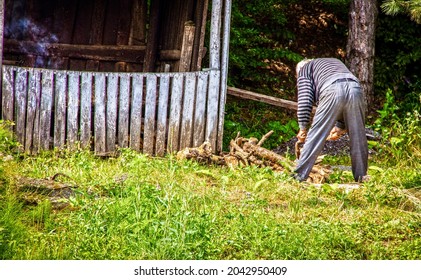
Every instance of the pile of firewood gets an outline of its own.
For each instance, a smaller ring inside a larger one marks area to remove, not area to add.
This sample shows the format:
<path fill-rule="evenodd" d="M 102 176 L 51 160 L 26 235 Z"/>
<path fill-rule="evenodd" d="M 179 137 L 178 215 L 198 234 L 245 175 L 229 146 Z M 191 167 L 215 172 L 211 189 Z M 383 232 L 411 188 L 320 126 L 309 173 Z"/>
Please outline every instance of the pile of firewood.
<path fill-rule="evenodd" d="M 185 148 L 177 153 L 177 159 L 181 160 L 186 159 L 191 159 L 202 163 L 209 164 L 225 165 L 233 168 L 252 165 L 264 168 L 267 167 L 279 172 L 291 172 L 294 167 L 294 162 L 274 152 L 262 147 L 262 144 L 269 138 L 273 131 L 270 131 L 260 139 L 254 138 L 242 138 L 238 133 L 237 137 L 230 142 L 230 152 L 219 155 L 213 155 L 211 145 L 209 142 L 204 142 L 201 146 L 193 148 Z M 321 166 L 317 163 L 313 168 L 308 181 L 312 183 L 324 183 L 329 174 L 331 173 L 329 169 Z"/>

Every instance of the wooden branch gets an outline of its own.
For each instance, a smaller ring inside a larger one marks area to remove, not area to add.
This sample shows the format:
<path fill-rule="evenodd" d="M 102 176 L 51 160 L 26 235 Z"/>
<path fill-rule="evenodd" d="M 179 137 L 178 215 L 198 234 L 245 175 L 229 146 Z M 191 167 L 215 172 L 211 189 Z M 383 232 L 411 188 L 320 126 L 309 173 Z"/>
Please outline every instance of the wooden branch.
<path fill-rule="evenodd" d="M 145 54 L 145 46 L 134 46 L 98 45 L 79 45 L 55 43 L 51 44 L 45 43 L 39 43 L 31 41 L 20 41 L 9 39 L 5 40 L 4 53 L 44 56 L 49 56 L 66 57 L 83 59 L 107 61 L 117 61 L 137 63 L 142 62 Z"/>
<path fill-rule="evenodd" d="M 270 131 L 263 136 L 261 140 L 257 143 L 257 146 L 262 146 L 262 144 L 275 132 L 272 130 Z"/>
<path fill-rule="evenodd" d="M 177 153 L 177 159 L 181 160 L 192 159 L 202 163 L 211 163 L 225 165 L 231 168 L 239 166 L 247 166 L 252 165 L 264 168 L 268 167 L 275 171 L 281 172 L 285 171 L 292 172 L 295 168 L 294 163 L 282 156 L 272 151 L 266 149 L 260 146 L 273 132 L 269 131 L 259 142 L 256 138 L 247 139 L 239 136 L 239 133 L 236 138 L 230 141 L 230 151 L 227 155 L 226 153 L 219 156 L 213 155 L 211 146 L 209 142 L 205 142 L 200 146 L 196 148 L 187 148 Z M 309 182 L 318 183 L 323 183 L 332 171 L 322 166 L 314 166 L 309 177 Z"/>
<path fill-rule="evenodd" d="M 296 111 L 298 107 L 298 103 L 294 101 L 287 100 L 266 95 L 261 94 L 246 90 L 236 88 L 232 87 L 228 87 L 226 92 L 230 95 L 246 99 L 257 101 L 284 108 L 294 110 Z M 315 107 L 313 107 L 313 114 L 315 111 Z"/>

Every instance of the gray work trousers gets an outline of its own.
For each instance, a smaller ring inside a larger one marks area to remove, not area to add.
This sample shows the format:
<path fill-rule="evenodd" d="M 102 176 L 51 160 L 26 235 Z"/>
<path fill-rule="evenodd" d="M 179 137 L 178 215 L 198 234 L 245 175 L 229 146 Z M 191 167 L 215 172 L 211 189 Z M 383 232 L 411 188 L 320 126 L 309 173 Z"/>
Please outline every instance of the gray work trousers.
<path fill-rule="evenodd" d="M 314 165 L 316 160 L 323 148 L 326 140 L 337 120 L 343 120 L 348 131 L 350 142 L 350 150 L 352 165 L 352 171 L 355 181 L 361 181 L 363 177 L 367 174 L 368 162 L 368 148 L 365 130 L 365 115 L 363 94 L 359 83 L 349 79 L 335 82 L 326 88 L 320 93 L 319 102 L 311 127 L 308 132 L 308 134 L 295 170 L 295 177 L 301 181 L 305 181 L 308 177 Z"/>

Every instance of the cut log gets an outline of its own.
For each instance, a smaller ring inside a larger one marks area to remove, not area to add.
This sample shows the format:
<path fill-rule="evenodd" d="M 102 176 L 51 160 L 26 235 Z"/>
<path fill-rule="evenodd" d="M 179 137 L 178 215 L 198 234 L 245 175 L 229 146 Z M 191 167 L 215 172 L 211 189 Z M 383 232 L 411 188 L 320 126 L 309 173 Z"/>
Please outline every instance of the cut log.
<path fill-rule="evenodd" d="M 270 168 L 275 171 L 280 172 L 292 172 L 294 168 L 293 162 L 272 151 L 259 146 L 274 132 L 270 131 L 259 140 L 255 138 L 246 139 L 242 137 L 238 134 L 236 138 L 230 141 L 230 152 L 219 156 L 212 154 L 211 144 L 207 142 L 196 148 L 186 148 L 177 153 L 177 159 L 182 160 L 188 159 L 195 160 L 202 163 L 210 163 L 222 165 L 225 165 L 231 168 L 235 168 L 239 166 L 249 166 L 251 165 L 263 168 Z M 325 168 L 320 165 L 318 165 L 313 168 L 308 181 L 312 183 L 324 183 L 331 173 L 330 169 Z"/>

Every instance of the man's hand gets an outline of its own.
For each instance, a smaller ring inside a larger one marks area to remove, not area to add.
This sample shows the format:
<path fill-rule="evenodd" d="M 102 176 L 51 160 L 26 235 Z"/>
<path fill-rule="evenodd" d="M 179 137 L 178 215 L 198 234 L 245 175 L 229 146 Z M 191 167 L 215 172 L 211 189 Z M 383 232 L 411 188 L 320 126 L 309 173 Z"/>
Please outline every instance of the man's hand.
<path fill-rule="evenodd" d="M 296 137 L 297 137 L 298 141 L 298 142 L 303 143 L 304 143 L 307 136 L 307 130 L 305 129 L 300 129 L 300 130 Z"/>
<path fill-rule="evenodd" d="M 343 129 L 340 128 L 335 126 L 331 131 L 329 135 L 326 140 L 329 140 L 334 141 L 339 139 L 340 137 L 346 133 L 347 133 L 347 130 Z"/>

